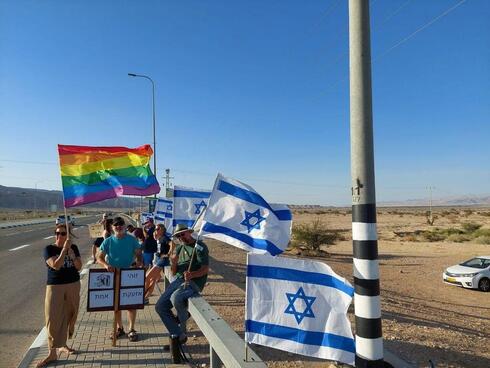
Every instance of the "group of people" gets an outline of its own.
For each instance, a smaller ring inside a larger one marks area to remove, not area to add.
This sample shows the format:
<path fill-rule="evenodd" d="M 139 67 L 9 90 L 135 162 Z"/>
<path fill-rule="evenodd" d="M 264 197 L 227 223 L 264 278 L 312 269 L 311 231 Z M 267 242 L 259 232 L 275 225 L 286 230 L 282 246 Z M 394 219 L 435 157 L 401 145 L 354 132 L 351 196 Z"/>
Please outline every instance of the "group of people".
<path fill-rule="evenodd" d="M 109 218 L 105 213 L 102 219 L 103 233 L 94 242 L 92 252 L 94 262 L 111 272 L 121 268 L 142 267 L 147 268 L 145 290 L 145 305 L 157 282 L 161 279 L 162 270 L 168 269 L 166 275 L 171 281 L 155 305 L 155 309 L 168 331 L 173 344 L 183 344 L 187 341 L 186 322 L 189 317 L 187 309 L 187 300 L 201 292 L 206 282 L 209 269 L 208 249 L 205 243 L 196 240 L 192 229 L 182 224 L 177 225 L 170 240 L 166 235 L 166 227 L 162 224 L 154 224 L 153 220 L 146 221 L 142 228 L 135 228 L 131 225 L 127 225 L 122 217 Z M 72 354 L 77 352 L 67 345 L 67 340 L 73 336 L 79 307 L 80 291 L 80 272 L 82 263 L 78 247 L 72 243 L 73 234 L 69 225 L 60 224 L 55 227 L 55 244 L 47 246 L 44 250 L 44 257 L 47 268 L 47 282 L 45 304 L 45 316 L 48 339 L 49 355 L 37 364 L 38 368 L 46 366 L 57 359 L 57 351 Z M 138 341 L 138 335 L 135 328 L 136 310 L 128 310 L 128 340 Z M 115 316 L 117 326 L 115 339 L 126 335 L 123 325 L 121 311 L 116 311 Z"/>

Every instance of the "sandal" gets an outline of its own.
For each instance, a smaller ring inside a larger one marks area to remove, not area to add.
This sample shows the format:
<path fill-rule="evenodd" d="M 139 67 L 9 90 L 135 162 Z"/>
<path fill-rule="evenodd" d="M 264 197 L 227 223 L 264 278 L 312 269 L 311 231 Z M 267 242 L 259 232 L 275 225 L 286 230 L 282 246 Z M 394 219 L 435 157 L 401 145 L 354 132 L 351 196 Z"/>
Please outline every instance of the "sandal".
<path fill-rule="evenodd" d="M 125 335 L 125 332 L 123 328 L 121 327 L 122 328 L 117 328 L 116 335 L 116 339 L 117 339 Z M 113 331 L 108 338 L 113 339 L 114 335 L 113 337 Z"/>
<path fill-rule="evenodd" d="M 134 330 L 130 330 L 128 334 L 129 341 L 134 342 L 138 341 L 138 335 L 136 331 Z"/>

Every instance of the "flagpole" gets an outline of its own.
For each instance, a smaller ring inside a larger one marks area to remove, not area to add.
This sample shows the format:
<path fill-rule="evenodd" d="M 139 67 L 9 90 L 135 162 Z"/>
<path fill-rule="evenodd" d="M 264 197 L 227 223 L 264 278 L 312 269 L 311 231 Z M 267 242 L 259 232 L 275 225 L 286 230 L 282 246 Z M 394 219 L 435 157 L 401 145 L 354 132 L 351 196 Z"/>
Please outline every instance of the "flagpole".
<path fill-rule="evenodd" d="M 191 269 L 195 253 L 195 251 L 196 247 L 194 245 L 190 261 L 187 272 L 191 272 Z M 200 213 L 193 225 L 191 229 L 194 230 L 194 228 L 200 219 L 206 211 L 206 209 Z M 199 240 L 201 231 L 199 231 L 195 244 L 197 244 Z M 186 284 L 187 284 L 186 280 L 185 283 Z"/>

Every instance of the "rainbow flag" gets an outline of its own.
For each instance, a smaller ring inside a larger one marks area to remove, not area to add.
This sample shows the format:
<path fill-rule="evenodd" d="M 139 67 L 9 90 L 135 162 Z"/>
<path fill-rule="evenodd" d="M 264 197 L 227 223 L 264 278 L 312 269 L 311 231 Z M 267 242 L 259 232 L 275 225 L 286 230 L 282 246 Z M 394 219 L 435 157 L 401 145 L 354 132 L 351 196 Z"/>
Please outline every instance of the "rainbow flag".
<path fill-rule="evenodd" d="M 153 151 L 150 145 L 144 145 L 136 148 L 116 147 L 101 147 L 58 145 L 59 158 L 65 207 L 72 207 L 125 195 L 132 195 L 145 196 L 160 193 L 160 187 L 155 176 L 150 170 L 149 163 Z"/>

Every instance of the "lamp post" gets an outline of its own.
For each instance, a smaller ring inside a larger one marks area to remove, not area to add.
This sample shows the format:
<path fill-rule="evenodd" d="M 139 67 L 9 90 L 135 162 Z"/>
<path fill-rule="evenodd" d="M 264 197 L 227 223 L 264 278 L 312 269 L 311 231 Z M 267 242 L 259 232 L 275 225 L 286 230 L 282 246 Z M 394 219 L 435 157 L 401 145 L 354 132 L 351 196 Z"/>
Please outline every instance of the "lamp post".
<path fill-rule="evenodd" d="M 141 75 L 133 73 L 128 73 L 128 76 L 133 77 L 137 77 L 144 78 L 148 80 L 152 83 L 152 92 L 153 120 L 153 146 L 154 154 L 153 152 L 154 168 L 154 173 L 155 177 L 157 177 L 156 156 L 156 128 L 155 107 L 155 85 L 153 80 L 149 77 L 145 75 Z"/>

